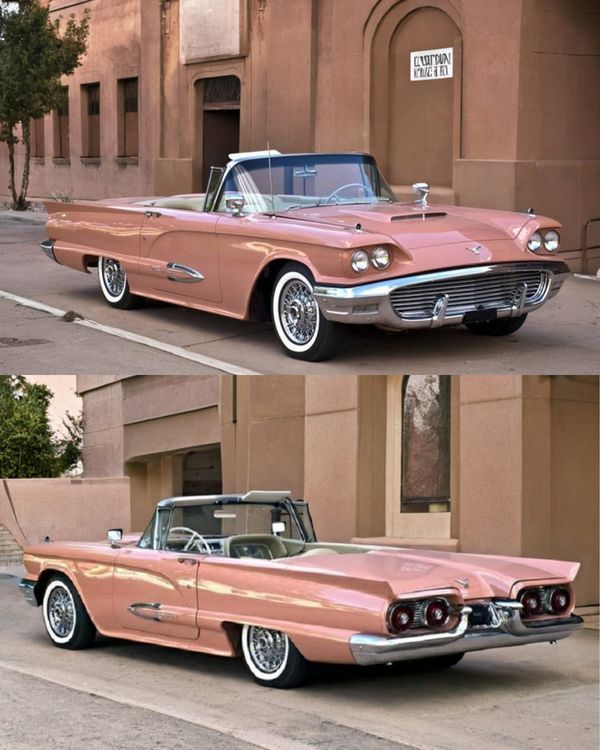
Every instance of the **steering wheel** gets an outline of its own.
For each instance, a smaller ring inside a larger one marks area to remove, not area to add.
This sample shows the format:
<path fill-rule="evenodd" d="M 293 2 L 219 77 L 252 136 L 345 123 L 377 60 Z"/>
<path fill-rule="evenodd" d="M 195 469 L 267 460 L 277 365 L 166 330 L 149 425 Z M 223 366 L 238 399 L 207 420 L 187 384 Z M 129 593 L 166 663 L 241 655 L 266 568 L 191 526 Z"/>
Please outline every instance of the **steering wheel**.
<path fill-rule="evenodd" d="M 362 183 L 358 183 L 354 182 L 345 184 L 336 189 L 326 198 L 325 203 L 327 204 L 341 192 L 345 190 L 353 187 L 357 187 L 363 190 L 366 198 L 369 191 L 366 186 Z"/>
<path fill-rule="evenodd" d="M 190 534 L 190 538 L 184 546 L 183 551 L 187 552 L 192 550 L 194 546 L 198 552 L 202 552 L 202 548 L 198 545 L 199 541 L 203 546 L 207 554 L 211 554 L 212 551 L 206 539 L 198 532 L 188 527 L 182 527 L 173 527 L 169 530 L 169 534 L 172 532 L 184 532 Z"/>

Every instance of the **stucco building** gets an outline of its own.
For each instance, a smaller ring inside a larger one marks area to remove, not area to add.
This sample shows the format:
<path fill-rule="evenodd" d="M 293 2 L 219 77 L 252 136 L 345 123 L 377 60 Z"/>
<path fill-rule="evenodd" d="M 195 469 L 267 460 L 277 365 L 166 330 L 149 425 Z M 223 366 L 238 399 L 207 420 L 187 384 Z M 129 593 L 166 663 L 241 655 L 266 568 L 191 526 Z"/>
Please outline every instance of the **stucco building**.
<path fill-rule="evenodd" d="M 309 499 L 319 536 L 329 540 L 376 539 L 378 543 L 579 560 L 583 563 L 577 591 L 581 604 L 598 604 L 599 442 L 599 377 L 527 376 L 400 376 L 282 377 L 78 377 L 78 389 L 83 398 L 85 421 L 84 456 L 85 476 L 122 481 L 123 474 L 130 479 L 130 527 L 142 530 L 159 498 L 172 495 L 246 491 L 250 489 L 288 489 L 297 498 Z"/>
<path fill-rule="evenodd" d="M 600 7 L 596 0 L 224 0 L 49 0 L 53 17 L 91 10 L 89 50 L 82 66 L 67 80 L 68 104 L 35 125 L 31 195 L 43 196 L 55 192 L 86 198 L 202 191 L 210 164 L 222 164 L 230 152 L 265 148 L 267 142 L 282 151 L 365 150 L 375 154 L 387 178 L 401 196 L 408 196 L 411 183 L 424 179 L 433 186 L 432 196 L 447 202 L 524 211 L 531 207 L 564 223 L 562 253 L 574 268 L 595 272 L 600 263 L 600 99 L 592 94 L 600 89 Z M 0 149 L 0 171 L 6 172 L 5 146 Z"/>

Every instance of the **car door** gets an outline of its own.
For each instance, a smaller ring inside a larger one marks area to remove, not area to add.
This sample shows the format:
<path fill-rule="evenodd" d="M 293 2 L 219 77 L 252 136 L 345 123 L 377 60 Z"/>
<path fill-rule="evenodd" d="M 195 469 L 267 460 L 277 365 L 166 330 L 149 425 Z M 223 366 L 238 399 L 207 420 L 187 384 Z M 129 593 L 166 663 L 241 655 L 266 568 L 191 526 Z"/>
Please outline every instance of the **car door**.
<path fill-rule="evenodd" d="M 216 232 L 217 216 L 207 212 L 158 208 L 146 210 L 141 228 L 139 265 L 140 271 L 149 292 L 165 293 L 175 301 L 221 302 L 221 289 L 218 246 Z"/>
<path fill-rule="evenodd" d="M 147 633 L 153 636 L 191 640 L 198 639 L 199 629 L 196 621 L 197 609 L 197 587 L 198 563 L 203 557 L 197 553 L 176 552 L 165 550 L 135 548 L 122 548 L 115 562 L 113 582 L 113 610 L 115 618 L 120 626 L 129 630 Z"/>

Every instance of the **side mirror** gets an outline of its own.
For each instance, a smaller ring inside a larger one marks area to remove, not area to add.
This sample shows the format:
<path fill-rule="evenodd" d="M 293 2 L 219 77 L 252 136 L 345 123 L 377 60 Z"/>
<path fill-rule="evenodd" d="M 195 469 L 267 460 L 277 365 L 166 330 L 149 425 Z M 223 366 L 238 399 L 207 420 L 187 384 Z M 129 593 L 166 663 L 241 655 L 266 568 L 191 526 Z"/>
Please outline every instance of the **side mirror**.
<path fill-rule="evenodd" d="M 241 215 L 245 205 L 245 199 L 243 195 L 237 193 L 233 193 L 226 197 L 225 203 L 227 212 L 237 216 Z"/>
<path fill-rule="evenodd" d="M 272 525 L 272 532 L 275 536 L 284 532 L 286 527 L 284 522 L 273 522 Z"/>
<path fill-rule="evenodd" d="M 412 185 L 412 189 L 414 194 L 418 196 L 416 203 L 421 205 L 423 208 L 427 207 L 427 201 L 428 195 L 430 191 L 430 187 L 428 183 L 424 182 L 417 182 Z"/>
<path fill-rule="evenodd" d="M 107 538 L 111 545 L 111 546 L 115 546 L 122 540 L 123 534 L 123 529 L 109 529 L 107 533 Z"/>

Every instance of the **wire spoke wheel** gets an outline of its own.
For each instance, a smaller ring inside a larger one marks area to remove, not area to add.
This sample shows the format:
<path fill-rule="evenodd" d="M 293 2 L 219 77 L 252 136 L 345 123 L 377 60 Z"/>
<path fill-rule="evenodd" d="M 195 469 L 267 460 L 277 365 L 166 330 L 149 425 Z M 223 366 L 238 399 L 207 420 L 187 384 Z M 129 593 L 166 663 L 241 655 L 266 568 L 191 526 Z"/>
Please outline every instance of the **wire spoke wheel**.
<path fill-rule="evenodd" d="M 260 671 L 267 674 L 271 674 L 279 670 L 286 660 L 288 649 L 288 643 L 287 636 L 281 632 L 258 627 L 254 627 L 250 629 L 249 640 L 249 649 L 253 662 Z"/>
<path fill-rule="evenodd" d="M 279 307 L 280 318 L 286 334 L 294 343 L 301 345 L 306 344 L 312 340 L 316 334 L 319 314 L 317 305 L 310 287 L 300 279 L 294 279 L 285 286 L 281 295 Z"/>
<path fill-rule="evenodd" d="M 51 627 L 55 634 L 61 638 L 67 637 L 71 632 L 74 626 L 75 619 L 74 604 L 73 599 L 69 591 L 66 588 L 60 587 L 54 589 L 50 595 L 48 602 L 48 617 Z"/>
<path fill-rule="evenodd" d="M 105 285 L 110 294 L 115 298 L 120 296 L 124 290 L 126 282 L 126 277 L 119 261 L 112 259 L 104 259 L 102 266 L 102 271 Z"/>

